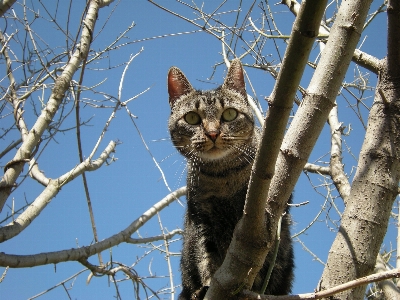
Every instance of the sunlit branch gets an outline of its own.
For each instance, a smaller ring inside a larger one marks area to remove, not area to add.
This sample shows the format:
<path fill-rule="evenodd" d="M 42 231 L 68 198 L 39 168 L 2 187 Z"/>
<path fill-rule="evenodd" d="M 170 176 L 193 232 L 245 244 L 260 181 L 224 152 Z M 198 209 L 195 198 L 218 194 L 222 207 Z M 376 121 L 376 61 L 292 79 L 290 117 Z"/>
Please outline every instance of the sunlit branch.
<path fill-rule="evenodd" d="M 400 277 L 400 269 L 394 269 L 392 270 L 367 276 L 354 280 L 348 282 L 334 287 L 323 291 L 311 293 L 284 296 L 280 296 L 260 295 L 253 292 L 247 291 L 243 292 L 239 299 L 244 300 L 258 299 L 263 300 L 293 300 L 320 299 L 332 296 L 341 292 L 370 283 L 392 278 Z"/>
<path fill-rule="evenodd" d="M 183 234 L 183 230 L 181 229 L 176 229 L 172 231 L 167 233 L 164 233 L 161 235 L 151 237 L 143 238 L 137 238 L 139 239 L 133 238 L 127 238 L 126 241 L 127 243 L 136 244 L 143 244 L 158 241 L 165 239 L 169 240 L 170 239 L 176 235 L 181 235 Z"/>
<path fill-rule="evenodd" d="M 99 8 L 99 1 L 90 1 L 89 7 L 85 19 L 80 42 L 80 46 L 74 53 L 62 73 L 57 79 L 47 104 L 24 140 L 13 159 L 15 163 L 9 168 L 8 168 L 0 182 L 0 210 L 2 209 L 12 189 L 26 162 L 32 158 L 32 152 L 38 144 L 42 135 L 49 125 L 61 104 L 68 89 L 72 78 L 74 74 L 78 69 L 84 57 L 86 57 L 90 47 L 93 32 Z M 108 1 L 103 1 L 103 3 L 111 3 Z M 14 105 L 15 108 L 19 107 Z"/>
<path fill-rule="evenodd" d="M 328 197 L 325 197 L 325 200 L 321 208 L 311 222 L 304 228 L 298 232 L 292 235 L 291 237 L 292 239 L 297 238 L 308 230 L 313 225 L 317 222 L 320 216 L 325 209 L 328 201 Z"/>
<path fill-rule="evenodd" d="M 35 299 L 43 295 L 60 286 L 64 286 L 65 283 L 76 278 L 77 277 L 82 273 L 86 272 L 87 271 L 86 267 L 85 269 L 81 270 L 80 271 L 65 279 L 60 282 L 52 287 L 31 297 L 27 300 Z"/>
<path fill-rule="evenodd" d="M 385 299 L 400 299 L 400 291 L 399 289 L 394 282 L 390 279 L 386 279 L 378 282 L 377 285 L 381 288 L 384 295 Z M 381 254 L 378 254 L 374 272 L 378 274 L 382 272 L 389 271 L 390 271 L 390 268 L 388 268 L 386 263 L 384 259 Z"/>
<path fill-rule="evenodd" d="M 376 74 L 378 74 L 379 70 L 379 68 L 380 60 L 358 49 L 355 49 L 353 55 L 352 60 L 361 66 L 367 69 Z M 288 6 L 290 10 L 293 14 L 297 16 L 298 10 L 300 6 L 300 4 L 295 0 L 283 0 L 282 3 Z M 320 33 L 327 34 L 329 34 L 330 29 L 322 24 L 321 23 L 320 32 Z"/>
<path fill-rule="evenodd" d="M 325 175 L 330 175 L 330 167 L 327 167 L 314 164 L 310 163 L 306 163 L 304 167 L 304 170 L 311 173 L 315 173 Z"/>
<path fill-rule="evenodd" d="M 43 210 L 59 192 L 63 186 L 77 177 L 86 171 L 93 171 L 98 169 L 109 157 L 116 147 L 116 143 L 112 141 L 103 152 L 97 160 L 93 161 L 86 160 L 79 164 L 72 170 L 56 179 L 50 179 L 46 187 L 43 191 L 25 211 L 19 215 L 17 219 L 0 229 L 0 242 L 3 242 L 14 237 L 24 230 Z"/>
<path fill-rule="evenodd" d="M 176 200 L 180 197 L 186 194 L 186 187 L 182 187 L 171 193 L 155 204 L 127 227 L 122 231 L 106 239 L 92 245 L 83 247 L 59 251 L 43 253 L 31 255 L 13 255 L 2 252 L 0 254 L 0 266 L 8 266 L 11 268 L 23 268 L 69 261 L 77 261 L 81 259 L 86 259 L 91 256 L 117 245 L 128 240 L 132 234 L 145 224 L 148 221 L 157 213 Z"/>
<path fill-rule="evenodd" d="M 256 275 L 267 253 L 271 250 L 275 236 L 278 220 L 285 207 L 297 177 L 296 175 L 290 176 L 294 181 L 285 187 L 279 198 L 274 203 L 268 193 L 269 187 L 277 177 L 275 165 L 277 157 L 284 151 L 280 146 L 283 139 L 296 92 L 311 50 L 315 40 L 315 32 L 318 27 L 327 1 L 306 1 L 303 7 L 301 16 L 297 18 L 293 28 L 292 33 L 279 76 L 269 101 L 269 109 L 264 123 L 261 141 L 252 170 L 243 215 L 235 229 L 232 240 L 223 263 L 214 275 L 206 295 L 207 299 L 222 299 L 227 290 L 236 290 L 246 276 L 246 284 L 251 286 Z M 252 264 L 238 264 L 236 258 L 245 250 L 248 256 L 252 256 Z M 264 248 L 259 246 L 261 235 L 265 244 Z M 231 273 L 233 262 L 235 262 L 235 274 Z M 300 164 L 302 163 L 301 157 L 295 157 L 296 161 Z M 249 240 L 254 240 L 257 246 L 248 243 Z M 287 172 L 280 172 L 286 176 Z M 278 194 L 276 188 L 273 192 Z M 303 168 L 305 162 L 300 166 Z M 246 234 L 246 239 L 242 238 Z"/>
<path fill-rule="evenodd" d="M 165 234 L 164 233 L 164 227 L 161 220 L 160 213 L 157 213 L 158 221 L 162 235 L 165 237 L 163 238 L 165 251 L 165 256 L 167 263 L 169 276 L 170 282 L 171 300 L 173 300 L 175 299 L 174 295 L 175 295 L 174 283 L 173 278 L 173 272 L 171 264 L 171 254 L 169 248 L 169 242 Z"/>
<path fill-rule="evenodd" d="M 300 243 L 303 249 L 313 257 L 313 260 L 318 262 L 323 265 L 325 265 L 325 263 L 315 254 L 307 247 L 306 246 L 298 237 L 294 240 L 299 243 Z"/>
<path fill-rule="evenodd" d="M 10 151 L 19 145 L 22 141 L 21 137 L 20 139 L 17 140 L 12 142 L 12 143 L 3 150 L 0 154 L 0 159 Z"/>
<path fill-rule="evenodd" d="M 344 171 L 344 166 L 342 160 L 342 132 L 344 128 L 338 119 L 338 111 L 337 106 L 334 106 L 329 114 L 328 121 L 330 126 L 331 132 L 331 147 L 330 168 L 330 172 L 333 181 L 335 185 L 345 204 L 347 203 L 347 199 L 349 196 L 351 187 L 347 177 Z"/>

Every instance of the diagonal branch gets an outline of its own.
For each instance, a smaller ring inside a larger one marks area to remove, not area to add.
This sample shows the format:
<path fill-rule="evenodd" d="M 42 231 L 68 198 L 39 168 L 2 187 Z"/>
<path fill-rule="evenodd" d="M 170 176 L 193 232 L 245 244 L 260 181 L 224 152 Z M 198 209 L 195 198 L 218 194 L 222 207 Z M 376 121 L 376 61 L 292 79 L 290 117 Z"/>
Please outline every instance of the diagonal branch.
<path fill-rule="evenodd" d="M 8 197 L 11 193 L 12 189 L 26 162 L 31 159 L 32 152 L 38 144 L 43 133 L 49 125 L 62 102 L 66 92 L 70 85 L 73 76 L 80 66 L 83 58 L 87 56 L 91 43 L 99 8 L 112 2 L 112 0 L 107 1 L 103 0 L 91 0 L 89 6 L 87 14 L 83 22 L 83 27 L 82 34 L 79 46 L 74 53 L 62 73 L 57 79 L 46 106 L 21 145 L 13 159 L 14 163 L 6 171 L 0 182 L 0 211 L 1 211 Z"/>
<path fill-rule="evenodd" d="M 236 227 L 232 241 L 222 265 L 215 274 L 205 299 L 223 299 L 229 294 L 241 287 L 250 288 L 268 252 L 272 248 L 279 219 L 291 192 L 289 188 L 284 202 L 280 203 L 281 210 L 276 210 L 273 218 L 268 220 L 269 225 L 266 233 L 265 224 L 265 204 L 271 180 L 274 174 L 275 162 L 277 158 L 297 89 L 315 39 L 318 34 L 319 25 L 326 5 L 326 1 L 304 1 L 299 15 L 294 24 L 291 36 L 277 81 L 269 101 L 270 107 L 263 128 L 262 138 L 253 167 L 243 216 Z M 247 256 L 238 261 L 237 257 L 243 257 L 243 252 Z"/>
<path fill-rule="evenodd" d="M 10 255 L 3 252 L 0 253 L 0 266 L 8 266 L 11 268 L 19 268 L 32 267 L 41 265 L 52 264 L 69 261 L 76 261 L 84 259 L 124 242 L 132 242 L 130 236 L 141 227 L 155 215 L 164 208 L 180 197 L 186 195 L 186 187 L 181 187 L 168 195 L 154 205 L 122 231 L 104 240 L 89 246 L 60 251 L 43 253 L 31 255 Z"/>
<path fill-rule="evenodd" d="M 116 143 L 112 141 L 109 144 L 97 160 L 91 162 L 87 159 L 78 165 L 72 170 L 58 178 L 53 180 L 49 180 L 46 187 L 43 191 L 25 211 L 19 215 L 17 219 L 0 229 L 0 243 L 10 239 L 17 235 L 21 232 L 36 218 L 58 193 L 64 185 L 71 181 L 86 171 L 94 171 L 101 167 L 115 149 Z"/>
<path fill-rule="evenodd" d="M 358 49 L 355 49 L 353 55 L 352 60 L 359 65 L 372 72 L 376 74 L 378 74 L 379 70 L 379 66 L 380 60 L 373 56 L 362 51 Z M 291 12 L 295 15 L 298 13 L 300 5 L 296 0 L 282 0 L 282 3 L 288 6 Z M 324 34 L 329 35 L 329 28 L 321 23 L 320 32 Z M 377 12 L 381 11 L 382 9 L 382 5 L 378 10 Z"/>

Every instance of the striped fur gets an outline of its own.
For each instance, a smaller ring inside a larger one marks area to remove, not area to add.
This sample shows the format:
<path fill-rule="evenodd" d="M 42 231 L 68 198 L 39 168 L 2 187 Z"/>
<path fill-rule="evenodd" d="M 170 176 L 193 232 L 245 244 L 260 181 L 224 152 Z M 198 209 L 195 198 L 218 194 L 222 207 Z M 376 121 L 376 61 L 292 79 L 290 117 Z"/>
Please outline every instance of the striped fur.
<path fill-rule="evenodd" d="M 178 299 L 202 299 L 210 283 L 212 276 L 222 263 L 230 243 L 235 226 L 242 215 L 250 174 L 260 137 L 259 129 L 254 125 L 253 115 L 247 100 L 242 67 L 239 60 L 233 60 L 223 85 L 214 90 L 206 91 L 195 90 L 181 71 L 175 67 L 171 68 L 168 75 L 168 86 L 171 114 L 168 125 L 172 141 L 177 150 L 187 159 L 188 174 L 187 179 L 187 209 L 184 222 L 185 230 L 181 262 L 182 282 L 183 290 Z M 280 246 L 276 263 L 266 293 L 278 295 L 290 293 L 293 274 L 293 253 L 289 230 L 290 218 L 288 214 L 283 218 Z M 271 259 L 270 253 L 253 285 L 253 290 L 260 290 Z"/>

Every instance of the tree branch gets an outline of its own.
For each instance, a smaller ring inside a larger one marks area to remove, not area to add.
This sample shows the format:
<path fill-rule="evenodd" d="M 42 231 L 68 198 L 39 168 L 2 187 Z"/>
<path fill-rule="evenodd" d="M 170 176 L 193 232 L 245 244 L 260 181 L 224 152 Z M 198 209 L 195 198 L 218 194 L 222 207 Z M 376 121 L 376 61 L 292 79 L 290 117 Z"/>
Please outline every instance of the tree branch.
<path fill-rule="evenodd" d="M 183 230 L 181 229 L 176 229 L 172 231 L 165 234 L 160 235 L 151 237 L 135 239 L 131 238 L 127 238 L 126 241 L 127 243 L 136 244 L 143 244 L 161 240 L 168 240 L 172 238 L 173 236 L 177 235 L 181 235 L 183 234 Z"/>
<path fill-rule="evenodd" d="M 372 72 L 378 75 L 379 69 L 380 60 L 375 57 L 364 52 L 358 49 L 355 49 L 353 54 L 352 61 L 353 61 L 363 67 Z M 282 4 L 283 4 L 287 5 L 292 13 L 297 16 L 297 14 L 299 10 L 300 4 L 295 0 L 282 0 Z M 323 24 L 321 24 L 320 33 L 324 34 L 329 35 L 329 29 L 327 26 L 323 26 Z"/>
<path fill-rule="evenodd" d="M 243 216 L 236 227 L 233 238 L 222 265 L 216 272 L 206 295 L 205 299 L 224 299 L 239 287 L 245 287 L 250 288 L 268 252 L 273 245 L 279 218 L 283 212 L 286 202 L 290 195 L 292 189 L 287 189 L 286 198 L 281 202 L 279 210 L 275 210 L 271 219 L 267 215 L 268 228 L 265 227 L 265 216 L 264 209 L 269 186 L 275 167 L 275 163 L 285 131 L 295 95 L 309 55 L 318 32 L 319 26 L 326 3 L 326 1 L 307 1 L 303 3 L 298 19 L 296 19 L 278 78 L 269 102 L 270 106 L 263 128 L 262 140 L 259 147 L 253 167 Z M 242 257 L 240 261 L 236 257 Z"/>
<path fill-rule="evenodd" d="M 392 278 L 400 278 L 400 269 L 394 269 L 389 271 L 388 271 L 370 275 L 336 286 L 327 290 L 318 292 L 303 294 L 283 296 L 279 296 L 259 295 L 255 293 L 248 291 L 244 291 L 239 298 L 241 300 L 249 300 L 253 299 L 268 300 L 293 300 L 320 299 L 333 296 L 339 293 L 356 287 L 363 286 L 369 283 L 385 280 Z M 352 298 L 355 299 L 363 299 L 361 298 Z"/>
<path fill-rule="evenodd" d="M 385 299 L 389 300 L 393 300 L 400 299 L 400 291 L 399 289 L 393 281 L 394 280 L 386 279 L 379 282 L 378 285 L 382 290 L 384 295 Z M 386 263 L 383 258 L 381 254 L 378 254 L 376 263 L 374 273 L 379 273 L 387 271 L 391 271 L 391 270 L 387 268 Z"/>
<path fill-rule="evenodd" d="M 390 30 L 391 26 L 399 26 L 398 16 L 400 11 L 398 1 L 392 1 L 393 8 L 389 2 L 388 15 L 389 24 L 388 47 L 388 56 L 381 64 L 374 102 L 369 115 L 368 126 L 358 161 L 357 171 L 354 178 L 348 203 L 343 214 L 340 228 L 331 248 L 326 266 L 323 272 L 320 289 L 323 290 L 371 273 L 374 268 L 376 259 L 386 232 L 393 203 L 398 191 L 398 184 L 400 177 L 400 155 L 399 151 L 400 139 L 400 117 L 399 56 L 398 49 L 399 43 L 396 39 L 400 39 L 398 28 Z M 364 285 L 339 294 L 341 298 L 362 299 L 365 289 Z M 348 15 L 360 14 L 360 10 L 355 7 L 349 7 Z M 393 23 L 391 25 L 391 9 L 396 11 L 392 19 Z M 363 6 L 369 3 L 363 2 Z"/>
<path fill-rule="evenodd" d="M 346 205 L 350 192 L 351 187 L 347 177 L 346 176 L 344 170 L 344 166 L 342 162 L 342 142 L 341 137 L 343 128 L 341 123 L 339 123 L 338 116 L 338 110 L 336 104 L 329 114 L 328 121 L 330 126 L 331 132 L 331 146 L 330 169 L 330 174 L 335 185 L 341 197 Z"/>
<path fill-rule="evenodd" d="M 14 157 L 13 161 L 17 162 L 8 168 L 0 182 L 0 211 L 1 211 L 14 185 L 24 166 L 26 161 L 31 159 L 32 152 L 38 144 L 43 133 L 49 125 L 62 102 L 66 92 L 70 85 L 73 76 L 80 66 L 82 58 L 86 57 L 90 47 L 95 24 L 97 19 L 100 1 L 103 6 L 108 4 L 111 0 L 107 1 L 91 0 L 89 6 L 87 14 L 83 22 L 83 26 L 81 38 L 79 45 L 60 76 L 56 80 L 55 85 L 49 98 L 48 103 L 27 135 L 21 146 Z"/>
<path fill-rule="evenodd" d="M 186 187 L 182 187 L 168 195 L 154 205 L 133 222 L 124 230 L 104 240 L 89 246 L 88 246 L 66 250 L 29 255 L 13 255 L 2 252 L 0 254 L 0 266 L 8 266 L 11 268 L 19 268 L 32 267 L 41 265 L 52 264 L 69 261 L 78 261 L 82 259 L 86 259 L 91 256 L 124 242 L 130 242 L 130 236 L 141 227 L 157 213 L 177 199 L 186 194 Z"/>
<path fill-rule="evenodd" d="M 86 171 L 93 171 L 99 168 L 108 158 L 111 153 L 115 150 L 116 144 L 112 140 L 97 160 L 91 162 L 86 160 L 78 165 L 72 170 L 58 178 L 53 180 L 50 179 L 46 187 L 43 191 L 28 208 L 9 224 L 1 228 L 0 229 L 0 243 L 10 239 L 22 232 L 43 210 L 59 192 L 63 186 L 85 172 Z"/>

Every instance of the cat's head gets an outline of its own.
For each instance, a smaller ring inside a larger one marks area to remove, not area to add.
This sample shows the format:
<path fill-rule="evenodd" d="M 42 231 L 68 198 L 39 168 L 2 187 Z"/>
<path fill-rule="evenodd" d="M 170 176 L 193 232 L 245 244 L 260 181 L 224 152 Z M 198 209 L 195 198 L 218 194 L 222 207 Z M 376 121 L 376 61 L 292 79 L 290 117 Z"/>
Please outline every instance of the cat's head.
<path fill-rule="evenodd" d="M 206 91 L 195 90 L 181 71 L 175 67 L 170 68 L 168 75 L 168 85 L 169 101 L 171 108 L 171 114 L 168 125 L 172 140 L 176 148 L 188 159 L 200 159 L 205 162 L 218 160 L 222 158 L 244 156 L 249 150 L 248 144 L 252 139 L 254 131 L 254 124 L 253 115 L 247 99 L 242 66 L 238 58 L 232 61 L 223 85 L 214 90 Z"/>

